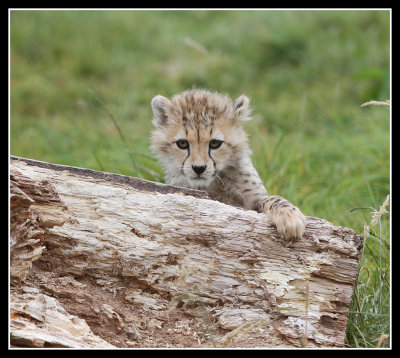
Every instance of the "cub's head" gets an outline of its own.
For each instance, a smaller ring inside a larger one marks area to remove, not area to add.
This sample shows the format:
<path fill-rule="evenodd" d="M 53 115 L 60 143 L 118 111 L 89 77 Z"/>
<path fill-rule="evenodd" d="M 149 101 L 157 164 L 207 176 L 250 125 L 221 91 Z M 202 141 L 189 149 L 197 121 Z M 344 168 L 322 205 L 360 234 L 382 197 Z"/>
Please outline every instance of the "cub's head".
<path fill-rule="evenodd" d="M 236 163 L 242 158 L 249 155 L 249 151 L 245 133 L 241 127 L 240 122 L 249 119 L 248 98 L 243 95 L 233 101 L 227 96 L 202 90 L 193 90 L 176 95 L 169 99 L 159 95 L 154 97 L 151 102 L 154 115 L 153 123 L 155 128 L 152 134 L 152 142 L 151 147 L 160 160 L 166 171 L 166 179 L 170 184 L 198 189 L 205 189 L 225 168 L 234 168 Z"/>

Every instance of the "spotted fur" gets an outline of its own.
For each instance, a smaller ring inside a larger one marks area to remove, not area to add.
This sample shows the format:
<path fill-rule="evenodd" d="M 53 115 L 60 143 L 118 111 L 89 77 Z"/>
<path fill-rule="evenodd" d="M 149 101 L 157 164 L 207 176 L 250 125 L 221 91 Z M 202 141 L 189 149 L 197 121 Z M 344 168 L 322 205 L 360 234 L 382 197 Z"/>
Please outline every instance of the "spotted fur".
<path fill-rule="evenodd" d="M 304 217 L 300 210 L 284 198 L 277 196 L 269 196 L 259 176 L 250 159 L 251 152 L 247 141 L 247 137 L 241 125 L 242 121 L 250 119 L 249 100 L 244 94 L 233 101 L 227 96 L 203 90 L 190 90 L 174 96 L 170 99 L 159 95 L 154 97 L 151 103 L 154 115 L 153 122 L 155 129 L 152 134 L 152 149 L 158 157 L 165 170 L 166 182 L 172 185 L 201 189 L 207 191 L 211 198 L 229 204 L 266 213 L 277 229 L 286 239 L 291 240 L 301 237 L 304 230 Z M 210 144 L 213 139 L 212 145 L 221 143 L 219 147 L 214 149 Z"/>

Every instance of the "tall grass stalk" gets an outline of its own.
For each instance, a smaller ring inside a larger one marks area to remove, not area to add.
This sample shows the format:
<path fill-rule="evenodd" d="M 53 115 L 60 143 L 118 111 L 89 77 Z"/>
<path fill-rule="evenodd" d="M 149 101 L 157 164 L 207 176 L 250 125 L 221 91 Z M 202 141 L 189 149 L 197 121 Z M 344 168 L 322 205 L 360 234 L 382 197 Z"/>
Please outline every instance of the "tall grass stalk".
<path fill-rule="evenodd" d="M 92 96 L 96 104 L 106 113 L 108 117 L 111 121 L 116 129 L 121 140 L 126 148 L 128 148 L 128 143 L 120 127 L 118 122 L 114 116 L 107 108 L 104 103 L 97 95 L 93 90 L 89 89 L 89 92 Z M 131 151 L 127 150 L 126 151 L 135 170 L 135 171 L 140 178 L 144 178 L 141 171 L 136 161 L 133 156 Z M 98 161 L 98 159 L 95 160 Z"/>
<path fill-rule="evenodd" d="M 355 347 L 378 347 L 382 348 L 387 346 L 390 336 L 390 294 L 391 290 L 389 273 L 390 269 L 390 246 L 382 237 L 382 229 L 381 216 L 387 213 L 386 208 L 389 201 L 389 194 L 379 210 L 371 208 L 372 219 L 369 225 L 364 225 L 364 237 L 360 263 L 360 268 L 356 285 L 354 291 L 352 304 L 350 308 L 346 340 L 349 345 Z M 374 238 L 379 240 L 379 260 L 372 247 Z M 369 228 L 379 224 L 379 237 Z M 372 258 L 372 262 L 366 261 L 365 248 L 368 252 L 368 258 Z M 384 266 L 382 260 L 382 253 L 385 254 Z M 351 210 L 364 209 L 364 208 L 355 208 Z M 368 241 L 372 241 L 369 245 Z M 360 276 L 364 276 L 363 280 Z"/>

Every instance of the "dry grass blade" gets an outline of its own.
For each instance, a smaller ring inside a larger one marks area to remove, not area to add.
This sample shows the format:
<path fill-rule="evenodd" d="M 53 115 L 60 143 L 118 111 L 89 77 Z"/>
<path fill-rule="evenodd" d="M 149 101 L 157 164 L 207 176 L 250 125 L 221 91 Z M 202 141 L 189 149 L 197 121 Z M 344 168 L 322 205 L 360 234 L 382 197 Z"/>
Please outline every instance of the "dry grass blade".
<path fill-rule="evenodd" d="M 362 107 L 373 105 L 381 106 L 390 107 L 390 100 L 381 101 L 377 101 L 371 100 L 373 101 L 364 102 L 366 103 L 361 104 L 361 108 Z"/>
<path fill-rule="evenodd" d="M 232 331 L 228 333 L 223 337 L 221 341 L 222 347 L 227 347 L 232 340 L 234 338 L 242 334 L 246 334 L 249 330 L 256 328 L 265 324 L 270 320 L 267 319 L 262 319 L 251 322 L 247 322 L 241 325 Z"/>
<path fill-rule="evenodd" d="M 305 348 L 308 347 L 308 317 L 309 297 L 309 281 L 307 278 L 305 289 L 305 325 L 304 332 L 301 338 L 301 346 Z"/>
<path fill-rule="evenodd" d="M 208 54 L 208 52 L 206 48 L 202 45 L 196 41 L 188 37 L 185 37 L 184 39 L 184 43 L 195 50 L 201 53 L 202 55 L 207 56 Z"/>
<path fill-rule="evenodd" d="M 383 333 L 385 332 L 382 332 L 382 333 L 377 344 L 377 348 L 380 348 L 384 342 L 388 337 L 389 336 Z"/>

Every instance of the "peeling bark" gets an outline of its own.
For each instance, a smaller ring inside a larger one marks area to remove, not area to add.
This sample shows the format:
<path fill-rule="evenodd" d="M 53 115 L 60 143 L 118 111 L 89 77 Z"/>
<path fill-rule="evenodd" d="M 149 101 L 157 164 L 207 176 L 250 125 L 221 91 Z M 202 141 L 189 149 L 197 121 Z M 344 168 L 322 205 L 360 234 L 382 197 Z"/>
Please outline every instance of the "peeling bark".
<path fill-rule="evenodd" d="M 201 346 L 262 347 L 300 347 L 300 338 L 306 330 L 309 347 L 343 347 L 349 306 L 358 269 L 361 237 L 351 229 L 335 226 L 323 219 L 307 217 L 305 234 L 302 239 L 288 247 L 264 214 L 233 207 L 211 200 L 205 193 L 118 175 L 12 157 L 10 168 L 10 287 L 11 313 L 10 324 L 11 344 L 17 346 L 60 346 L 79 347 L 84 343 L 88 347 L 197 347 Z M 56 340 L 49 332 L 59 332 L 60 322 L 52 318 L 51 310 L 40 308 L 41 319 L 30 310 L 31 302 L 49 302 L 68 322 L 71 331 L 62 329 L 62 339 Z M 73 337 L 74 324 L 79 324 L 83 339 L 77 340 Z M 308 285 L 308 308 L 305 303 L 307 281 Z"/>

